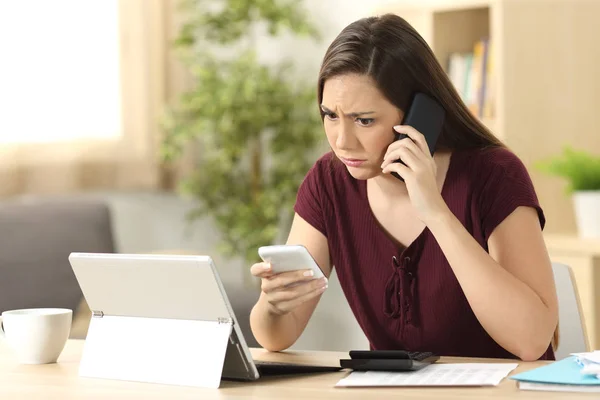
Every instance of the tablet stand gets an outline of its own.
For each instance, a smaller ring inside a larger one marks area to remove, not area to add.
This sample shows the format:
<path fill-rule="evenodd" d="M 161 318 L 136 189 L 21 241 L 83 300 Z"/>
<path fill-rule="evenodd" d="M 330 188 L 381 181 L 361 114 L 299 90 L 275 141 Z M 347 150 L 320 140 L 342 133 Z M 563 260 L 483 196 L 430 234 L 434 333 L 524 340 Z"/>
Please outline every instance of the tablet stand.
<path fill-rule="evenodd" d="M 232 329 L 232 322 L 229 318 L 210 321 L 116 316 L 105 315 L 101 312 L 93 312 L 89 327 L 79 371 L 81 377 L 89 377 L 213 388 L 220 387 L 222 371 L 228 342 Z"/>

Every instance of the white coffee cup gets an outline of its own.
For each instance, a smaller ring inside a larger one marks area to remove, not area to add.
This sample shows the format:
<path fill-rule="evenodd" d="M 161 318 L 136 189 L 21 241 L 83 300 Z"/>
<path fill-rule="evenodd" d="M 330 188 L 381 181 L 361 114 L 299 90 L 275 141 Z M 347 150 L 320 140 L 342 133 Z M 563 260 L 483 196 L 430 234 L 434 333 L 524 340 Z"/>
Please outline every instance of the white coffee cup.
<path fill-rule="evenodd" d="M 72 310 L 56 308 L 37 308 L 6 311 L 1 314 L 0 323 L 3 329 L 0 329 L 0 340 L 5 340 L 16 356 L 17 360 L 24 364 L 44 364 L 56 362 L 63 350 L 70 333 L 72 320 Z"/>

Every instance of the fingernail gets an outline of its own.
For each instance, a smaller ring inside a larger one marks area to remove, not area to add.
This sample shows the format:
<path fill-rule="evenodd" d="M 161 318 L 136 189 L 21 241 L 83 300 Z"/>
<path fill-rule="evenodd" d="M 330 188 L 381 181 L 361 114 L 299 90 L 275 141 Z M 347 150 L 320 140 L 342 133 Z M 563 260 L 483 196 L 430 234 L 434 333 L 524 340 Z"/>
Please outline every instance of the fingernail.
<path fill-rule="evenodd" d="M 314 274 L 315 273 L 311 270 L 307 270 L 309 271 L 305 271 L 303 274 L 303 275 L 308 277 L 309 276 L 313 276 Z"/>
<path fill-rule="evenodd" d="M 263 264 L 263 269 L 266 270 L 270 270 L 271 268 L 271 267 L 270 263 L 265 263 L 267 264 Z"/>
<path fill-rule="evenodd" d="M 402 128 L 402 125 L 397 125 L 393 127 L 395 130 L 398 130 Z"/>

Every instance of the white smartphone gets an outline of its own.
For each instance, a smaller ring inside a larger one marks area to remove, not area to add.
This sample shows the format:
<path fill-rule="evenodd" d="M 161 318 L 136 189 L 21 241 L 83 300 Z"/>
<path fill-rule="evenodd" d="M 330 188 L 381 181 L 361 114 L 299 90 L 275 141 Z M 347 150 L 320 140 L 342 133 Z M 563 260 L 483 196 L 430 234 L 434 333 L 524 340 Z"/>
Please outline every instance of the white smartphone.
<path fill-rule="evenodd" d="M 263 246 L 258 249 L 258 253 L 264 262 L 270 262 L 274 273 L 278 273 L 308 269 L 313 271 L 315 279 L 324 277 L 323 273 L 316 262 L 305 247 L 301 245 L 272 245 L 268 246 Z"/>

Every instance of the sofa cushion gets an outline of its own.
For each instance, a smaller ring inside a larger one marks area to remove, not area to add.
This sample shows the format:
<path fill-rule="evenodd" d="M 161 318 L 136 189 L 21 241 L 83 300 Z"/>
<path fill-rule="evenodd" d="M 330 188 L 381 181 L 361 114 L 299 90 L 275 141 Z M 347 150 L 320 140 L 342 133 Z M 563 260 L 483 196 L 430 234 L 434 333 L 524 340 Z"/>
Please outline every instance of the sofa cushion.
<path fill-rule="evenodd" d="M 55 198 L 47 199 L 38 198 L 27 201 L 23 200 L 0 203 L 0 312 L 11 309 L 43 307 L 57 307 L 75 310 L 83 297 L 68 260 L 70 252 L 114 252 L 114 247 L 109 208 L 103 203 L 98 201 Z"/>

